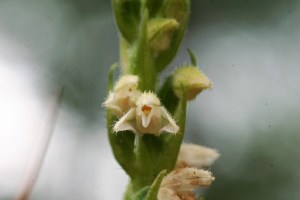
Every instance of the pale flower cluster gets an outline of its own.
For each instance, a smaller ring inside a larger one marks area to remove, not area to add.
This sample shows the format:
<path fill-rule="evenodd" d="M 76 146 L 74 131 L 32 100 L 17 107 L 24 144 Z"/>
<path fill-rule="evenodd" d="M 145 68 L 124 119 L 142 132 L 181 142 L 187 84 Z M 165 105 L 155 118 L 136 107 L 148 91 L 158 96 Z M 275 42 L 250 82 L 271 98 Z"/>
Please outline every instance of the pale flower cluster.
<path fill-rule="evenodd" d="M 138 76 L 132 75 L 124 75 L 117 81 L 113 89 L 109 94 L 107 99 L 103 104 L 103 106 L 110 110 L 113 114 L 119 118 L 115 124 L 113 128 L 114 132 L 117 132 L 129 130 L 139 135 L 148 134 L 159 135 L 163 132 L 167 132 L 175 134 L 180 130 L 176 123 L 172 117 L 161 103 L 157 96 L 151 92 L 141 92 L 138 88 Z"/>
<path fill-rule="evenodd" d="M 151 134 L 157 136 L 164 132 L 175 134 L 179 131 L 179 128 L 172 117 L 161 103 L 155 93 L 151 92 L 141 92 L 138 88 L 139 76 L 131 75 L 123 75 L 116 83 L 103 104 L 111 113 L 117 117 L 117 120 L 113 127 L 113 132 L 131 131 L 138 135 Z M 201 146 L 192 144 L 182 144 L 178 156 L 177 161 L 175 165 L 175 169 L 165 176 L 162 180 L 158 194 L 158 200 L 196 200 L 195 189 L 209 186 L 215 179 L 210 171 L 202 169 L 211 166 L 219 156 L 219 154 L 216 150 Z"/>

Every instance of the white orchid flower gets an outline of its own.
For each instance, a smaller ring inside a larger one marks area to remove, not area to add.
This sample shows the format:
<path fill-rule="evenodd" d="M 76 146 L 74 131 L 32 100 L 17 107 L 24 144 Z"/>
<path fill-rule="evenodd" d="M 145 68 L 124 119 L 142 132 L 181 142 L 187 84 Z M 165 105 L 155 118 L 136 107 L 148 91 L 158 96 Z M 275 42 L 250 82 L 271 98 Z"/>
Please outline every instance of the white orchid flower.
<path fill-rule="evenodd" d="M 124 75 L 117 81 L 113 89 L 109 94 L 103 105 L 105 107 L 111 111 L 117 116 L 120 117 L 123 115 L 135 105 L 137 97 L 140 95 L 140 91 L 137 89 L 138 85 L 138 80 L 139 82 L 138 76 L 132 75 Z"/>
<path fill-rule="evenodd" d="M 163 132 L 168 132 L 174 134 L 178 132 L 179 128 L 174 120 L 164 107 L 161 104 L 159 100 L 155 94 L 150 92 L 145 92 L 140 95 L 136 103 L 136 107 L 132 108 L 115 124 L 113 128 L 115 132 L 130 130 L 137 134 L 148 134 L 159 135 Z"/>

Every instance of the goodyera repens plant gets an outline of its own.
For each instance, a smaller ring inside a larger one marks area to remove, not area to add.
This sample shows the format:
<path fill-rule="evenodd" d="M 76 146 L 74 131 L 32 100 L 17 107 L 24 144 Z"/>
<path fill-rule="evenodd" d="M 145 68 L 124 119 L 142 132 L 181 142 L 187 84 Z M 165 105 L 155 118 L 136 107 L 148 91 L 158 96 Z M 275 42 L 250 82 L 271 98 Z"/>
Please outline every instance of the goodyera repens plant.
<path fill-rule="evenodd" d="M 182 66 L 170 74 L 160 84 L 158 78 L 160 74 L 174 58 L 176 54 L 186 29 L 190 11 L 190 0 L 112 0 L 116 23 L 120 32 L 120 64 L 113 65 L 109 73 L 109 81 L 108 96 L 103 104 L 107 111 L 107 124 L 109 140 L 115 157 L 130 178 L 125 194 L 124 199 L 129 200 L 192 200 L 197 198 L 193 190 L 209 186 L 215 179 L 210 171 L 203 169 L 210 166 L 219 156 L 216 150 L 193 144 L 182 144 L 185 129 L 186 109 L 188 101 L 192 100 L 202 91 L 213 86 L 210 81 L 199 69 L 194 55 L 189 49 L 190 63 Z M 113 76 L 116 66 L 121 66 L 121 75 L 118 80 L 114 81 Z"/>

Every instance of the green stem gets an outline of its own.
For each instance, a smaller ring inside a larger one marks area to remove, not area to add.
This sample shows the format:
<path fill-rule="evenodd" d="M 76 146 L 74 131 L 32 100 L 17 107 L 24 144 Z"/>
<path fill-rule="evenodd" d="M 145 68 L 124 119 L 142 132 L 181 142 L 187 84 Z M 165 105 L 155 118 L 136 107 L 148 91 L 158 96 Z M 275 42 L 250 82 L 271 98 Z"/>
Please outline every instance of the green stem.
<path fill-rule="evenodd" d="M 140 26 L 140 33 L 136 43 L 133 44 L 133 49 L 129 62 L 129 71 L 130 73 L 138 75 L 140 77 L 139 88 L 143 91 L 150 91 L 148 90 L 154 91 L 156 83 L 156 78 L 157 74 L 155 70 L 153 61 L 151 57 L 151 52 L 148 39 L 147 33 L 148 11 L 145 7 L 142 12 L 142 18 Z"/>

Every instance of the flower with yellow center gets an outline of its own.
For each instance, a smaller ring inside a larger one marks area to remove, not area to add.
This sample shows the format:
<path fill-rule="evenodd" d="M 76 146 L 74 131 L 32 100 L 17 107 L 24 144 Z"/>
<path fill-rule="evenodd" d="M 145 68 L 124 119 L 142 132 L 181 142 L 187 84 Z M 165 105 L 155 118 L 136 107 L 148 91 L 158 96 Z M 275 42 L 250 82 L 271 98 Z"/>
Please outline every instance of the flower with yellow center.
<path fill-rule="evenodd" d="M 117 81 L 113 89 L 109 94 L 107 99 L 106 100 L 103 104 L 103 106 L 107 108 L 109 110 L 115 115 L 119 117 L 123 115 L 134 106 L 137 98 L 140 94 L 140 92 L 137 88 L 139 79 L 138 80 L 138 76 L 132 75 L 124 75 Z"/>
<path fill-rule="evenodd" d="M 178 132 L 179 128 L 174 120 L 164 107 L 161 105 L 160 101 L 154 93 L 149 92 L 145 92 L 140 95 L 136 102 L 136 106 L 132 108 L 114 125 L 113 130 L 116 132 L 130 130 L 137 134 L 141 135 L 146 134 L 152 134 L 157 136 L 164 132 L 168 132 L 174 134 Z"/>

